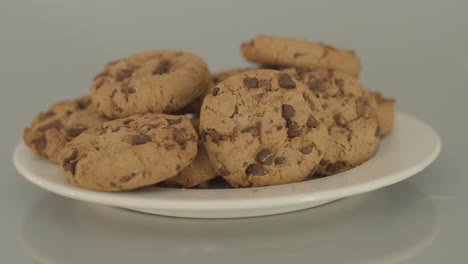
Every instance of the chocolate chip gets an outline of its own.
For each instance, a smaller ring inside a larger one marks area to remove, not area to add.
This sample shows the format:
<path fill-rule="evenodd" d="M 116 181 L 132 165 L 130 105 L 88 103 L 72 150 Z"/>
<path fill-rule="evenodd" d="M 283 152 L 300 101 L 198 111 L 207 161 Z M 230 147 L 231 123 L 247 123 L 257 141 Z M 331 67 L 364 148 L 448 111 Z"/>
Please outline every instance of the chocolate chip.
<path fill-rule="evenodd" d="M 166 119 L 168 123 L 169 126 L 181 123 L 182 119 L 183 118 L 178 118 L 176 119 Z"/>
<path fill-rule="evenodd" d="M 116 77 L 116 81 L 122 81 L 128 78 L 132 75 L 134 68 L 130 67 L 131 68 L 122 69 L 118 71 Z"/>
<path fill-rule="evenodd" d="M 120 178 L 119 182 L 123 182 L 122 183 L 130 181 L 135 175 L 133 172 L 132 175 L 128 175 L 121 178 Z"/>
<path fill-rule="evenodd" d="M 344 168 L 345 165 L 344 162 L 338 162 L 330 164 L 326 167 L 326 171 L 330 173 L 335 173 L 339 171 Z"/>
<path fill-rule="evenodd" d="M 288 120 L 287 124 L 288 132 L 287 130 L 288 137 L 292 138 L 296 137 L 300 135 L 300 128 L 296 122 Z"/>
<path fill-rule="evenodd" d="M 267 174 L 267 172 L 264 167 L 260 164 L 251 164 L 246 168 L 245 172 L 247 176 L 249 175 L 262 176 Z"/>
<path fill-rule="evenodd" d="M 141 145 L 152 141 L 152 140 L 148 135 L 144 134 L 140 134 L 132 137 L 131 145 Z"/>
<path fill-rule="evenodd" d="M 375 133 L 375 136 L 378 137 L 380 136 L 380 126 L 377 126 Z"/>
<path fill-rule="evenodd" d="M 258 84 L 259 87 L 263 87 L 266 89 L 264 90 L 270 91 L 271 89 L 271 82 L 267 80 L 260 80 Z"/>
<path fill-rule="evenodd" d="M 284 73 L 280 75 L 279 80 L 279 85 L 281 88 L 288 89 L 292 89 L 296 87 L 296 85 L 292 78 L 289 74 Z"/>
<path fill-rule="evenodd" d="M 271 165 L 275 156 L 269 149 L 263 148 L 265 149 L 261 149 L 256 156 L 256 161 L 262 164 L 267 165 Z"/>
<path fill-rule="evenodd" d="M 301 149 L 300 152 L 304 154 L 310 154 L 312 150 L 312 146 L 310 145 L 308 146 L 307 146 Z"/>
<path fill-rule="evenodd" d="M 73 112 L 74 111 L 68 110 L 66 112 L 67 117 L 68 116 L 70 116 Z"/>
<path fill-rule="evenodd" d="M 284 157 L 278 157 L 274 159 L 274 163 L 277 165 L 280 165 L 285 163 L 285 161 L 286 161 Z"/>
<path fill-rule="evenodd" d="M 283 127 L 284 126 L 279 125 L 276 127 L 277 131 L 281 130 Z"/>
<path fill-rule="evenodd" d="M 33 140 L 32 141 L 31 143 L 35 146 L 36 150 L 41 150 L 45 148 L 47 143 L 46 138 L 44 137 L 39 137 L 41 138 L 37 138 Z"/>
<path fill-rule="evenodd" d="M 366 106 L 366 103 L 363 97 L 358 97 L 356 101 L 356 112 L 359 117 L 362 117 L 364 115 Z"/>
<path fill-rule="evenodd" d="M 175 169 L 177 170 L 175 171 L 179 171 L 181 168 L 180 164 L 177 164 Z"/>
<path fill-rule="evenodd" d="M 218 87 L 214 87 L 212 91 L 212 95 L 215 96 L 217 96 L 219 91 L 219 88 Z"/>
<path fill-rule="evenodd" d="M 256 127 L 248 127 L 240 131 L 243 133 L 249 133 L 253 136 L 255 136 L 253 137 L 259 136 L 259 129 Z"/>
<path fill-rule="evenodd" d="M 295 110 L 291 105 L 283 104 L 282 107 L 282 117 L 286 119 L 289 119 L 295 115 Z"/>
<path fill-rule="evenodd" d="M 257 78 L 253 77 L 247 77 L 245 78 L 244 79 L 244 83 L 246 87 L 250 89 L 253 88 L 258 88 L 259 86 L 259 82 Z"/>
<path fill-rule="evenodd" d="M 186 149 L 187 141 L 185 137 L 185 129 L 183 128 L 178 128 L 180 129 L 176 129 L 173 134 L 173 137 L 177 144 L 181 146 L 184 151 Z"/>
<path fill-rule="evenodd" d="M 169 70 L 170 65 L 168 60 L 161 60 L 159 64 L 152 72 L 153 75 L 161 75 L 167 73 Z"/>
<path fill-rule="evenodd" d="M 38 130 L 42 132 L 47 130 L 50 129 L 58 129 L 63 127 L 61 121 L 57 120 L 55 120 L 38 128 Z"/>
<path fill-rule="evenodd" d="M 294 59 L 295 58 L 299 58 L 298 57 L 306 55 L 306 53 L 301 53 L 297 52 L 293 54 Z"/>
<path fill-rule="evenodd" d="M 331 162 L 329 160 L 323 159 L 322 159 L 319 164 L 323 166 L 325 166 L 329 164 Z"/>
<path fill-rule="evenodd" d="M 230 173 L 223 165 L 219 170 L 220 175 L 223 176 L 229 176 L 230 174 Z"/>
<path fill-rule="evenodd" d="M 135 120 L 132 119 L 125 119 L 122 123 L 125 125 L 127 125 L 133 121 Z"/>
<path fill-rule="evenodd" d="M 79 160 L 75 160 L 78 158 L 78 152 L 75 148 L 72 152 L 72 154 L 63 161 L 63 170 L 71 172 L 74 176 L 76 169 L 76 165 L 78 161 Z"/>
<path fill-rule="evenodd" d="M 340 89 L 343 88 L 344 84 L 344 80 L 340 78 L 334 80 L 335 85 L 337 85 Z"/>
<path fill-rule="evenodd" d="M 319 124 L 315 117 L 311 115 L 309 115 L 308 119 L 306 124 L 308 128 L 317 128 Z"/>
<path fill-rule="evenodd" d="M 346 125 L 346 121 L 343 116 L 339 113 L 338 113 L 334 115 L 333 114 L 333 118 L 335 122 L 338 126 L 345 127 Z"/>
<path fill-rule="evenodd" d="M 87 130 L 87 127 L 76 127 L 74 128 L 69 128 L 67 131 L 67 135 L 70 137 L 76 137 L 80 135 L 80 134 L 86 130 Z"/>
<path fill-rule="evenodd" d="M 320 82 L 322 81 L 317 80 L 314 80 L 310 81 L 308 85 L 310 90 L 314 91 L 319 90 L 319 87 L 320 89 L 322 83 Z"/>
<path fill-rule="evenodd" d="M 135 87 L 129 87 L 126 89 L 127 93 L 132 94 L 136 92 L 137 91 L 133 88 Z"/>

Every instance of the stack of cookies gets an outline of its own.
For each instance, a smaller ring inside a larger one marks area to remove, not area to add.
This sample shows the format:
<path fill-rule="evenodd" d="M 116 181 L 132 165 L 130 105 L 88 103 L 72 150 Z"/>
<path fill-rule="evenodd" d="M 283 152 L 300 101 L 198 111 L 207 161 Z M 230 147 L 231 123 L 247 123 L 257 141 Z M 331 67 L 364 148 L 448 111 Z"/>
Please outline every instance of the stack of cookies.
<path fill-rule="evenodd" d="M 36 116 L 24 133 L 24 141 L 34 153 L 61 166 L 70 184 L 83 188 L 102 191 L 123 191 L 153 185 L 187 188 L 197 186 L 215 178 L 223 178 L 231 187 L 250 187 L 276 185 L 302 181 L 313 177 L 333 175 L 356 167 L 368 160 L 374 154 L 380 138 L 392 131 L 395 101 L 363 87 L 358 80 L 362 68 L 359 59 L 353 51 L 342 50 L 323 44 L 300 40 L 261 35 L 240 47 L 246 60 L 259 64 L 256 68 L 228 70 L 220 73 L 210 73 L 206 64 L 199 56 L 183 51 L 166 50 L 142 52 L 129 57 L 108 63 L 92 82 L 89 96 L 57 103 L 48 110 Z"/>

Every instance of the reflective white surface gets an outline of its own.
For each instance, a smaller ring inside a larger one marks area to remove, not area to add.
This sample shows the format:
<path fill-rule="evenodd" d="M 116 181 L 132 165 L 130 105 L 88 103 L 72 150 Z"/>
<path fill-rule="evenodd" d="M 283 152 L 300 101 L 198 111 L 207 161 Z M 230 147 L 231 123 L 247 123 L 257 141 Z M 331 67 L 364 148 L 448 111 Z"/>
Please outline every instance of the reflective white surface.
<path fill-rule="evenodd" d="M 339 199 L 381 188 L 401 181 L 419 172 L 432 163 L 439 153 L 441 148 L 440 138 L 432 128 L 423 122 L 413 117 L 400 113 L 396 113 L 394 130 L 386 137 L 382 139 L 376 152 L 370 160 L 357 168 L 332 176 L 297 183 L 257 188 L 229 189 L 178 189 L 150 187 L 128 192 L 101 192 L 77 188 L 68 184 L 60 167 L 34 155 L 23 143 L 19 143 L 13 155 L 15 165 L 19 172 L 31 182 L 46 190 L 74 199 L 124 208 L 155 214 L 173 216 L 200 218 L 232 218 L 269 215 L 294 211 L 317 206 Z"/>
<path fill-rule="evenodd" d="M 134 263 L 186 263 L 204 264 L 248 260 L 255 263 L 400 263 L 417 264 L 466 263 L 468 239 L 468 174 L 465 166 L 468 162 L 468 106 L 468 33 L 468 0 L 430 1 L 416 0 L 374 1 L 368 0 L 346 1 L 309 0 L 287 1 L 258 1 L 248 0 L 226 1 L 111 1 L 1 0 L 0 5 L 0 256 L 0 263 L 80 263 L 84 259 L 97 264 Z M 11 160 L 11 155 L 25 126 L 39 109 L 46 109 L 52 102 L 85 94 L 92 78 L 108 61 L 136 51 L 157 48 L 182 48 L 198 54 L 206 60 L 213 71 L 249 65 L 240 57 L 239 43 L 261 32 L 322 41 L 342 47 L 356 49 L 363 62 L 362 82 L 367 87 L 398 99 L 397 109 L 427 122 L 440 134 L 444 145 L 438 159 L 423 171 L 403 182 L 366 194 L 334 202 L 324 206 L 289 214 L 248 219 L 211 220 L 182 219 L 149 215 L 76 201 L 51 194 L 33 185 L 17 173 Z"/>

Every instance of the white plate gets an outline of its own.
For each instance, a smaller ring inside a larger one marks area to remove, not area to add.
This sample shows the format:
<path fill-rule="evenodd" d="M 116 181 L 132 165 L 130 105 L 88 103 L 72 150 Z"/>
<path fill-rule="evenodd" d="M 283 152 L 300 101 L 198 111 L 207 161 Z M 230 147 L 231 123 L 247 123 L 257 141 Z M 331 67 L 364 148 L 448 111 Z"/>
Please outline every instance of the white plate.
<path fill-rule="evenodd" d="M 237 189 L 176 189 L 149 187 L 134 191 L 114 193 L 100 192 L 77 188 L 68 184 L 61 171 L 60 167 L 34 155 L 21 141 L 16 148 L 13 157 L 16 168 L 26 179 L 38 186 L 49 191 L 74 199 L 130 209 L 153 214 L 183 217 L 202 218 L 231 218 L 269 215 L 294 211 L 317 206 L 339 199 L 374 190 L 399 182 L 421 171 L 436 159 L 441 149 L 441 141 L 438 135 L 430 126 L 415 118 L 402 113 L 396 113 L 395 126 L 391 134 L 382 139 L 375 155 L 366 163 L 349 171 L 328 177 L 290 184 L 266 187 Z"/>

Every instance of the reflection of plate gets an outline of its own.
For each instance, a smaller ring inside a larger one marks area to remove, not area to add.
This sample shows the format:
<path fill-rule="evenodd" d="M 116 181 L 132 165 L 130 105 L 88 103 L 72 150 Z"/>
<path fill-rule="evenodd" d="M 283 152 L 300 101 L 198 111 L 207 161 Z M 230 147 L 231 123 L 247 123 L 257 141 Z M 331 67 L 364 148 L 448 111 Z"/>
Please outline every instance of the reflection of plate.
<path fill-rule="evenodd" d="M 25 216 L 21 234 L 23 245 L 27 253 L 40 264 L 64 263 L 71 264 L 91 263 L 112 264 L 137 262 L 142 263 L 221 263 L 225 264 L 244 263 L 305 263 L 309 262 L 326 263 L 393 264 L 406 262 L 419 255 L 431 245 L 438 234 L 439 229 L 434 203 L 410 182 L 406 181 L 396 186 L 338 201 L 332 204 L 298 212 L 267 217 L 236 219 L 187 219 L 157 216 L 136 213 L 126 210 L 70 200 L 47 194 L 33 206 Z"/>
<path fill-rule="evenodd" d="M 430 126 L 410 116 L 397 112 L 394 131 L 382 140 L 376 154 L 365 164 L 349 171 L 332 176 L 303 182 L 269 187 L 237 189 L 175 189 L 151 187 L 129 192 L 111 193 L 99 192 L 77 188 L 68 184 L 59 167 L 33 155 L 22 142 L 15 149 L 14 158 L 15 166 L 22 175 L 30 181 L 42 188 L 61 195 L 75 199 L 131 209 L 154 214 L 201 218 L 226 218 L 268 215 L 299 210 L 316 206 L 342 198 L 378 189 L 403 180 L 417 173 L 426 167 L 436 158 L 440 151 L 441 143 L 438 135 Z"/>

